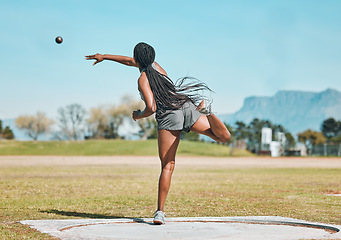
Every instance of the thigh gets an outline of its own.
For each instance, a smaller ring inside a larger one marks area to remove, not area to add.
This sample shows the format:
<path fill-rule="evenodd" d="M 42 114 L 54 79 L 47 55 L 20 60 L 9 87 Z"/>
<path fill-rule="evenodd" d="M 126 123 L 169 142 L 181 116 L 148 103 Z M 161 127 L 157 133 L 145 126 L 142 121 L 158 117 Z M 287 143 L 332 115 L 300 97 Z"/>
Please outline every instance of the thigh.
<path fill-rule="evenodd" d="M 183 107 L 183 114 L 184 118 L 183 129 L 184 131 L 189 132 L 191 128 L 198 120 L 201 116 L 202 114 L 197 111 L 196 108 L 193 103 L 188 101 L 188 102 L 185 103 Z"/>
<path fill-rule="evenodd" d="M 218 141 L 219 140 L 212 131 L 210 125 L 209 121 L 208 120 L 206 115 L 201 115 L 194 125 L 192 126 L 190 130 L 197 133 L 205 135 L 213 139 L 214 140 Z"/>
<path fill-rule="evenodd" d="M 179 130 L 170 130 L 160 129 L 162 130 L 158 130 L 158 144 L 159 156 L 162 163 L 162 167 L 166 166 L 168 162 L 173 161 L 175 161 L 175 157 L 178 146 L 180 139 L 180 135 L 181 131 Z"/>

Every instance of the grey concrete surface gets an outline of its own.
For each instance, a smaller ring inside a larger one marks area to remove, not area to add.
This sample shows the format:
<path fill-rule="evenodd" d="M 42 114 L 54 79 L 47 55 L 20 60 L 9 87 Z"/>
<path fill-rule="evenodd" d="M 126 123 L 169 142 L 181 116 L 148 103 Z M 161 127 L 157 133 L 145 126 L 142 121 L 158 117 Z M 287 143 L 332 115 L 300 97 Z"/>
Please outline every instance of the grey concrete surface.
<path fill-rule="evenodd" d="M 341 239 L 341 226 L 303 221 L 297 219 L 269 216 L 255 217 L 227 217 L 213 218 L 209 217 L 195 218 L 166 218 L 166 225 L 154 225 L 151 218 L 137 219 L 124 218 L 112 219 L 79 219 L 57 220 L 29 220 L 21 221 L 22 224 L 26 224 L 39 231 L 46 233 L 64 240 L 97 239 L 95 240 L 116 239 L 175 239 L 179 240 L 198 239 L 228 239 L 245 240 L 274 239 L 278 240 L 318 239 Z"/>

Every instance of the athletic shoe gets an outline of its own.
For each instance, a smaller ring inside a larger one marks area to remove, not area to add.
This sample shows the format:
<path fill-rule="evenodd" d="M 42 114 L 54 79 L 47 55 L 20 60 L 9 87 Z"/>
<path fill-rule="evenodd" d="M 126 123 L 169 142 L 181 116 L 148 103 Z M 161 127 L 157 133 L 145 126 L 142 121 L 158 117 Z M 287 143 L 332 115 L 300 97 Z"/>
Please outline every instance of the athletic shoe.
<path fill-rule="evenodd" d="M 206 116 L 214 114 L 211 109 L 211 104 L 209 104 L 209 105 L 204 107 L 199 110 L 200 113 L 206 115 Z"/>
<path fill-rule="evenodd" d="M 154 221 L 153 219 L 154 224 L 158 225 L 165 224 L 165 219 L 164 219 L 166 216 L 164 212 L 160 211 L 156 211 L 154 214 Z"/>
<path fill-rule="evenodd" d="M 206 107 L 205 100 L 202 100 L 198 106 L 197 106 L 196 110 L 198 111 L 202 114 L 206 115 L 207 116 L 209 115 L 216 114 L 212 112 L 211 106 L 213 101 L 210 101 L 208 105 Z"/>
<path fill-rule="evenodd" d="M 199 104 L 196 109 L 198 111 L 202 109 L 203 108 L 205 108 L 205 99 L 203 99 Z"/>

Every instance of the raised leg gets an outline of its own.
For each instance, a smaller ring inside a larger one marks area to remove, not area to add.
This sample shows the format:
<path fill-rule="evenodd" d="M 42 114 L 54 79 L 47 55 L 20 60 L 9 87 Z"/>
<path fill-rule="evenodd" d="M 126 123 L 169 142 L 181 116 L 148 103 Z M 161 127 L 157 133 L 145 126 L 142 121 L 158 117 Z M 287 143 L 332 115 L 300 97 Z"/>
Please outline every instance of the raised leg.
<path fill-rule="evenodd" d="M 170 187 L 172 174 L 174 170 L 175 166 L 175 157 L 178 146 L 180 139 L 180 135 L 181 131 L 158 130 L 158 143 L 159 155 L 161 162 L 161 166 L 162 168 L 159 180 L 158 197 L 158 211 L 164 212 L 164 207 L 165 203 Z"/>
<path fill-rule="evenodd" d="M 190 130 L 198 133 L 201 134 L 208 136 L 214 140 L 224 143 L 229 141 L 231 137 L 230 133 L 223 122 L 214 114 L 213 114 L 206 116 L 207 115 L 202 115 L 192 127 Z"/>

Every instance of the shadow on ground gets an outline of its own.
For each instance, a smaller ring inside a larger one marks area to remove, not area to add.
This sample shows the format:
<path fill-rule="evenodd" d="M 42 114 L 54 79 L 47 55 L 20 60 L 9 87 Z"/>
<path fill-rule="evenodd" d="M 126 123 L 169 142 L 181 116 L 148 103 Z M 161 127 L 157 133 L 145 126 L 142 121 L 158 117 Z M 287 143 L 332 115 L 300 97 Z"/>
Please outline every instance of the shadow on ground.
<path fill-rule="evenodd" d="M 43 210 L 39 212 L 46 213 L 52 213 L 58 215 L 68 216 L 75 217 L 83 218 L 98 219 L 128 219 L 133 221 L 134 222 L 139 223 L 143 223 L 151 225 L 154 225 L 154 223 L 147 222 L 143 219 L 139 218 L 126 217 L 122 215 L 118 216 L 105 215 L 101 214 L 96 214 L 79 212 L 71 211 L 66 211 L 54 209 L 51 209 L 47 210 Z"/>

